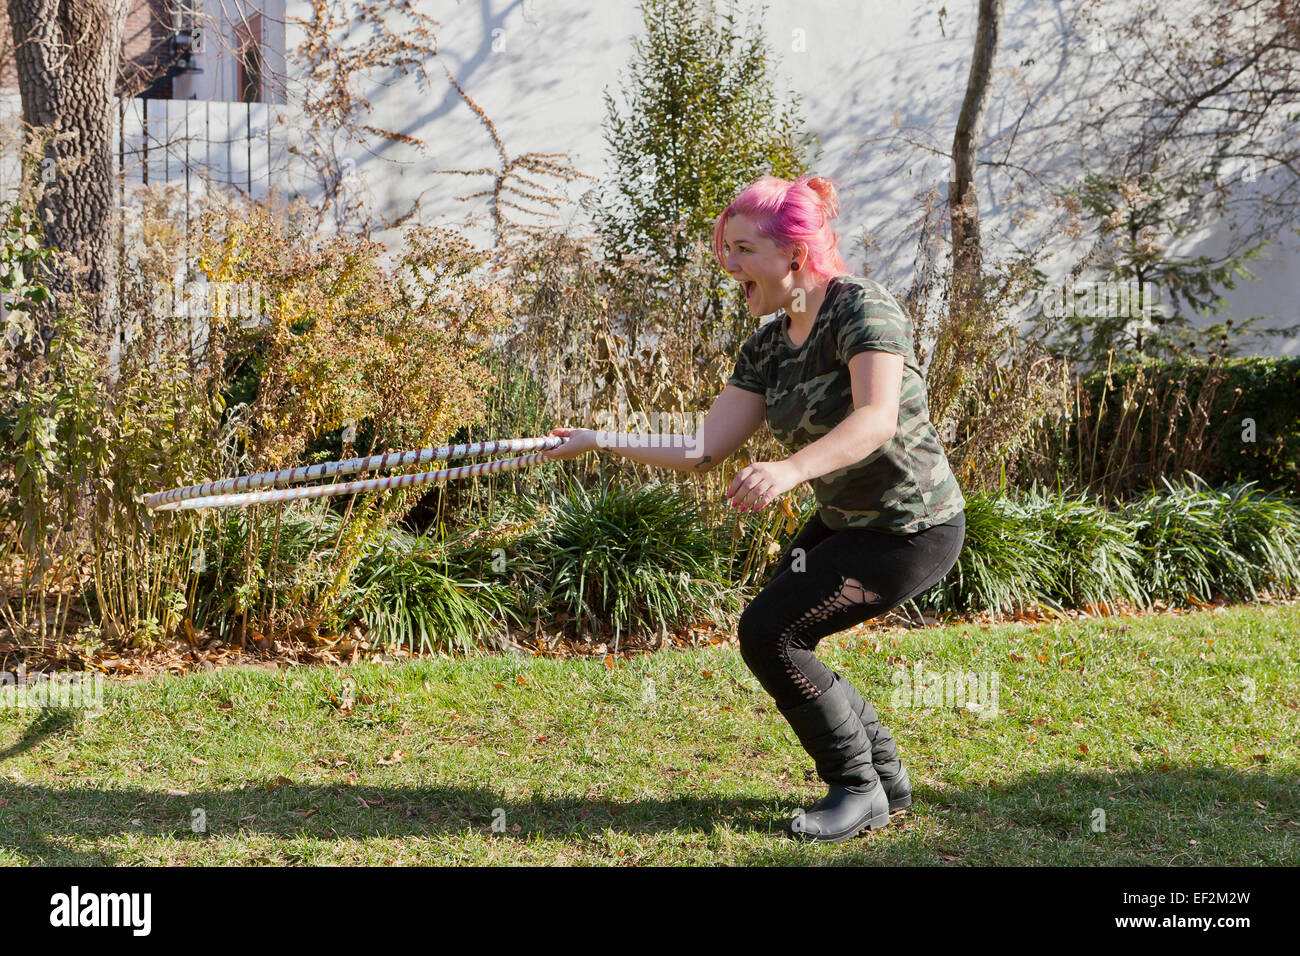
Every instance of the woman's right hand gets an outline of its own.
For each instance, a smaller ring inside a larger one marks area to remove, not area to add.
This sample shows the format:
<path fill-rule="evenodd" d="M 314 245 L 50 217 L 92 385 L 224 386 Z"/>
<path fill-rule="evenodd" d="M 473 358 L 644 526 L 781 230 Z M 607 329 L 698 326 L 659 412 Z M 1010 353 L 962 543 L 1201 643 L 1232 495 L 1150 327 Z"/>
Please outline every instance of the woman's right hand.
<path fill-rule="evenodd" d="M 568 439 L 563 444 L 555 448 L 545 450 L 544 454 L 551 460 L 562 460 L 575 458 L 597 448 L 596 431 L 578 428 L 574 429 L 558 427 L 553 429 L 550 435 Z"/>

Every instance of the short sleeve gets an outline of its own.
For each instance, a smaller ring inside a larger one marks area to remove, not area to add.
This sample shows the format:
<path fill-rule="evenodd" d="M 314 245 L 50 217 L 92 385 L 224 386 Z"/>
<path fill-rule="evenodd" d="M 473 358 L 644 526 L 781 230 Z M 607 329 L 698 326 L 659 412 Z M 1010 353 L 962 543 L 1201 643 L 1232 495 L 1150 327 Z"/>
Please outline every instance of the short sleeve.
<path fill-rule="evenodd" d="M 727 384 L 762 395 L 766 395 L 767 383 L 761 372 L 757 357 L 758 335 L 756 334 L 743 343 L 739 351 L 732 373 L 727 380 Z"/>
<path fill-rule="evenodd" d="M 864 351 L 877 350 L 908 356 L 911 345 L 911 321 L 891 294 L 881 286 L 873 288 L 860 288 L 854 291 L 853 297 L 842 312 L 840 326 L 837 332 L 837 356 L 846 365 L 852 357 Z"/>

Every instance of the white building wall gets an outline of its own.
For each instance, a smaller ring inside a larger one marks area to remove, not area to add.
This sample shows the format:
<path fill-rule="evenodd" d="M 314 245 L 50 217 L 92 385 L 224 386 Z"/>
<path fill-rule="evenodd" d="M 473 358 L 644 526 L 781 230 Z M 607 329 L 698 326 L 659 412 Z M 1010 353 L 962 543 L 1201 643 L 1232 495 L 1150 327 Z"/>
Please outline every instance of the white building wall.
<path fill-rule="evenodd" d="M 824 151 L 814 170 L 841 183 L 841 246 L 853 270 L 862 270 L 864 259 L 856 238 L 868 231 L 878 240 L 870 255 L 871 272 L 901 291 L 909 281 L 915 248 L 900 238 L 918 208 L 913 196 L 933 183 L 946 196 L 949 160 L 914 151 L 904 160 L 867 141 L 890 133 L 895 116 L 903 125 L 930 128 L 929 141 L 947 150 L 965 89 L 975 26 L 975 2 L 897 4 L 888 0 L 772 0 L 762 23 L 776 56 L 777 89 L 800 94 L 808 131 L 818 135 Z M 600 178 L 608 174 L 602 128 L 606 87 L 617 97 L 642 22 L 635 0 L 478 0 L 416 0 L 417 9 L 438 19 L 439 58 L 491 118 L 511 155 L 527 152 L 564 152 L 581 171 Z M 434 61 L 427 64 L 431 84 L 413 74 L 382 76 L 366 93 L 373 103 L 372 124 L 421 139 L 423 148 L 376 139 L 346 149 L 379 217 L 395 218 L 419 199 L 423 220 L 462 224 L 478 214 L 470 233 L 483 243 L 491 241 L 483 199 L 466 205 L 455 198 L 489 187 L 491 178 L 438 175 L 437 170 L 494 167 L 499 162 L 489 135 Z M 1025 154 L 1060 137 L 1057 121 L 1082 100 L 1114 94 L 1064 34 L 1076 28 L 1080 3 L 1009 0 L 996 86 L 987 121 L 987 142 L 1004 145 L 1014 129 Z M 1273 314 L 1277 325 L 1300 323 L 1300 247 L 1293 232 L 1258 269 L 1261 278 L 1226 295 L 1236 315 Z M 979 178 L 985 234 L 995 253 L 1025 239 L 1034 226 L 1008 231 L 1017 207 L 1004 201 L 1009 181 L 1001 171 L 982 167 Z M 561 220 L 584 229 L 588 220 L 576 202 L 592 183 L 556 184 L 571 201 Z M 738 2 L 741 24 L 758 15 L 757 2 Z M 289 0 L 289 16 L 310 17 L 305 0 Z M 1300 354 L 1300 343 L 1293 340 L 1273 347 L 1287 354 Z M 1202 236 L 1201 248 L 1213 248 L 1215 236 Z M 1072 159 L 1058 148 L 1053 163 Z"/>
<path fill-rule="evenodd" d="M 500 160 L 487 129 L 447 80 L 444 65 L 491 118 L 509 154 L 563 152 L 580 172 L 607 177 L 604 90 L 621 102 L 620 87 L 643 23 L 635 0 L 412 0 L 414 8 L 435 19 L 439 53 L 424 64 L 427 79 L 413 68 L 371 75 L 361 91 L 373 105 L 362 121 L 415 138 L 415 145 L 366 134 L 365 142 L 334 137 L 333 150 L 353 173 L 346 187 L 365 197 L 376 220 L 392 220 L 420 202 L 420 221 L 459 225 L 484 245 L 492 241 L 486 200 L 457 201 L 492 185 L 489 175 L 445 175 L 445 170 L 495 168 Z M 762 24 L 774 53 L 777 96 L 800 95 L 807 131 L 818 136 L 824 153 L 813 169 L 841 184 L 840 245 L 853 271 L 865 268 L 859 237 L 869 232 L 876 241 L 865 261 L 871 273 L 901 293 L 910 281 L 915 248 L 904 236 L 918 211 L 915 195 L 933 185 L 945 196 L 950 166 L 946 157 L 915 150 L 896 156 L 871 140 L 889 135 L 898 122 L 943 151 L 948 149 L 965 88 L 975 24 L 975 2 L 898 4 L 881 0 L 770 0 Z M 1080 10 L 1092 7 L 1072 0 L 1009 0 L 982 158 L 1000 157 L 1014 132 L 1020 155 L 1057 168 L 1078 158 L 1059 142 L 1073 110 L 1116 94 L 1069 34 L 1078 33 Z M 217 109 L 237 97 L 233 26 L 251 9 L 263 11 L 270 74 L 283 74 L 284 66 L 270 58 L 296 48 L 313 10 L 307 0 L 197 0 L 216 27 L 199 59 L 206 72 L 178 82 L 177 97 L 217 102 L 188 104 L 186 115 L 202 105 L 204 150 L 221 150 L 224 139 L 253 138 L 244 166 L 217 177 L 254 183 L 261 168 L 324 209 L 320 191 L 289 148 L 301 130 L 285 119 L 302 99 L 301 82 L 289 76 L 284 107 L 262 112 Z M 1260 278 L 1226 294 L 1235 316 L 1272 315 L 1275 327 L 1300 323 L 1300 244 L 1293 229 L 1256 268 Z M 978 179 L 985 237 L 994 256 L 1051 229 L 1050 216 L 1015 225 L 1026 204 L 1007 197 L 1010 181 L 1002 168 L 980 167 Z M 559 222 L 582 232 L 591 226 L 577 202 L 594 182 L 548 183 L 568 199 Z M 736 2 L 741 26 L 759 15 L 756 0 Z M 1273 343 L 1270 351 L 1300 355 L 1300 341 Z M 1070 263 L 1069 255 L 1058 255 L 1046 267 L 1059 272 Z M 1200 250 L 1213 250 L 1217 235 L 1196 237 Z M 378 234 L 396 251 L 400 231 Z M 391 22 L 402 23 L 395 4 Z M 1058 251 L 1069 242 L 1057 235 Z"/>

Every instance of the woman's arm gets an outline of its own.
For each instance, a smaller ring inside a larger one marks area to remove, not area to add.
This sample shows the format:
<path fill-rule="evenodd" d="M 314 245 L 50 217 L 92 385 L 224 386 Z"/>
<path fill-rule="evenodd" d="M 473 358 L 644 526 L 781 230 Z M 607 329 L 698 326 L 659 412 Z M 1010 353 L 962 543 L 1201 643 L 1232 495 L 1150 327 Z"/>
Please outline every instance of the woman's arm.
<path fill-rule="evenodd" d="M 660 437 L 661 447 L 649 447 L 646 433 L 597 432 L 585 429 L 555 428 L 551 434 L 569 438 L 565 445 L 545 453 L 553 459 L 571 458 L 598 447 L 629 459 L 654 466 L 699 473 L 711 471 L 737 450 L 763 423 L 766 410 L 765 396 L 728 384 L 715 400 L 705 417 L 697 435 L 689 436 L 664 434 Z M 628 440 L 640 435 L 639 447 L 632 447 Z"/>
<path fill-rule="evenodd" d="M 891 439 L 896 431 L 900 405 L 904 360 L 901 355 L 874 349 L 853 356 L 848 363 L 851 375 L 854 409 L 846 418 L 827 433 L 782 461 L 753 463 L 737 473 L 727 492 L 734 507 L 757 510 L 802 482 L 821 476 L 861 461 Z"/>

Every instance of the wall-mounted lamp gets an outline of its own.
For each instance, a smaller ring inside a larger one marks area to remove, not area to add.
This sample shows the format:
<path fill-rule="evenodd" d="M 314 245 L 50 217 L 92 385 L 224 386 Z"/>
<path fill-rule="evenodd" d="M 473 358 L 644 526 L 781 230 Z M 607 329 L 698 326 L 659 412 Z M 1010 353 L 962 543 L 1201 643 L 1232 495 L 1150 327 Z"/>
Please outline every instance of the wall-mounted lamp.
<path fill-rule="evenodd" d="M 204 51 L 203 31 L 196 28 L 178 29 L 172 33 L 169 40 L 169 45 L 172 52 L 177 58 L 173 71 L 175 73 L 204 73 L 203 69 L 197 66 L 194 60 L 194 55 Z"/>

